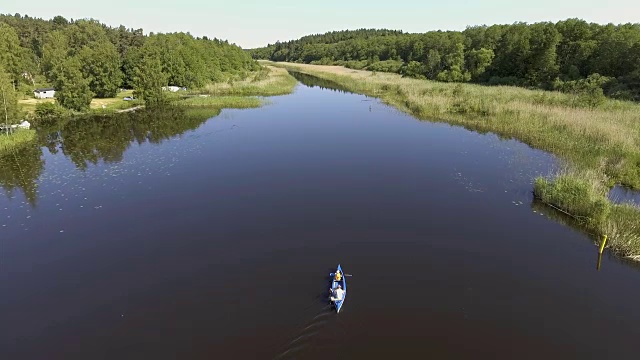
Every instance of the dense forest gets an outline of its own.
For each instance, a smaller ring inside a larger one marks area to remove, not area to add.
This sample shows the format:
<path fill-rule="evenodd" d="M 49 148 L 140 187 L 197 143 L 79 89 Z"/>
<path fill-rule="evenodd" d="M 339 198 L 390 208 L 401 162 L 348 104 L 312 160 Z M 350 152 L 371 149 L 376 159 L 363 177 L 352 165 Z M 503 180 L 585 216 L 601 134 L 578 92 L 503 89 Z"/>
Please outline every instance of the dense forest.
<path fill-rule="evenodd" d="M 68 109 L 79 110 L 87 109 L 93 97 L 114 97 L 121 87 L 137 89 L 137 94 L 150 104 L 161 98 L 161 87 L 168 85 L 191 88 L 200 87 L 213 82 L 224 81 L 256 69 L 258 65 L 247 53 L 237 46 L 218 39 L 196 38 L 187 33 L 155 34 L 144 35 L 142 29 L 130 29 L 123 26 L 110 27 L 95 20 L 69 20 L 59 15 L 49 21 L 24 15 L 0 15 L 0 82 L 10 83 L 19 94 L 32 94 L 35 87 L 55 86 L 57 102 Z"/>
<path fill-rule="evenodd" d="M 333 32 L 320 35 L 306 36 L 297 40 L 275 43 L 263 48 L 249 50 L 254 58 L 303 63 L 343 65 L 351 68 L 400 73 L 404 76 L 451 82 L 472 82 L 496 85 L 514 85 L 541 88 L 569 92 L 598 90 L 611 97 L 630 100 L 640 100 L 640 24 L 602 25 L 574 19 L 553 23 L 546 22 L 530 24 L 520 23 L 509 25 L 473 26 L 461 31 L 435 31 L 419 34 L 411 34 L 388 30 L 362 30 Z"/>

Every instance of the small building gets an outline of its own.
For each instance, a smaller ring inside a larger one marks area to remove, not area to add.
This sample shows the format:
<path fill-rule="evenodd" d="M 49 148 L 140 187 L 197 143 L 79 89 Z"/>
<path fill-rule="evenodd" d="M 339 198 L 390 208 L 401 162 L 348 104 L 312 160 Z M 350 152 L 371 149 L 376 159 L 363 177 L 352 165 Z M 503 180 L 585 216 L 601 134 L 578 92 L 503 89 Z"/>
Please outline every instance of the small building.
<path fill-rule="evenodd" d="M 42 88 L 34 90 L 34 96 L 39 99 L 54 98 L 55 94 L 55 89 L 53 88 Z"/>
<path fill-rule="evenodd" d="M 171 86 L 165 86 L 167 87 L 163 87 L 162 90 L 167 91 L 173 92 L 177 92 L 181 90 L 186 90 L 186 88 L 185 87 Z"/>

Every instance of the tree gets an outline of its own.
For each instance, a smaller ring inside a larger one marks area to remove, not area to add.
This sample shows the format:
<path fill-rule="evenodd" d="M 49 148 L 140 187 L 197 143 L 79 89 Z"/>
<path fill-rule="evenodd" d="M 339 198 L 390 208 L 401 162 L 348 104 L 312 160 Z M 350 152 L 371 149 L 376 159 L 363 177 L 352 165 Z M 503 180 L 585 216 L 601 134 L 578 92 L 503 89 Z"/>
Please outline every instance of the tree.
<path fill-rule="evenodd" d="M 11 78 L 0 65 L 0 121 L 6 125 L 18 122 L 20 114 L 20 110 L 16 94 L 12 84 Z"/>
<path fill-rule="evenodd" d="M 47 35 L 43 47 L 43 54 L 42 63 L 44 74 L 49 82 L 55 82 L 57 78 L 57 74 L 55 73 L 55 69 L 59 68 L 59 65 L 64 62 L 68 55 L 69 51 L 68 39 L 61 30 L 56 30 Z"/>
<path fill-rule="evenodd" d="M 470 74 L 472 80 L 477 81 L 481 78 L 485 71 L 491 64 L 494 57 L 494 52 L 490 49 L 481 48 L 476 50 L 471 50 L 466 54 L 466 58 L 465 62 L 467 70 Z"/>
<path fill-rule="evenodd" d="M 78 54 L 82 67 L 83 74 L 89 81 L 91 91 L 95 93 L 98 98 L 102 98 L 115 97 L 122 82 L 123 73 L 120 69 L 121 64 L 119 55 L 114 45 L 106 40 L 96 42 L 90 47 L 85 45 Z"/>
<path fill-rule="evenodd" d="M 56 98 L 60 105 L 70 110 L 83 111 L 88 109 L 94 95 L 91 91 L 89 85 L 89 80 L 84 77 L 81 71 L 81 64 L 77 57 L 71 57 L 56 67 L 55 72 L 57 74 L 56 85 Z"/>
<path fill-rule="evenodd" d="M 147 106 L 158 106 L 164 104 L 166 100 L 166 98 L 162 88 L 167 85 L 167 81 L 168 77 L 162 72 L 162 65 L 160 61 L 157 57 L 148 56 L 144 56 L 136 67 L 135 69 L 134 86 L 134 93 L 136 97 L 142 98 Z"/>
<path fill-rule="evenodd" d="M 15 84 L 18 82 L 24 70 L 23 67 L 23 54 L 24 50 L 20 46 L 20 42 L 16 31 L 10 26 L 4 23 L 0 23 L 0 64 L 4 69 L 7 72 L 11 75 L 11 81 Z"/>
<path fill-rule="evenodd" d="M 527 73 L 526 76 L 529 83 L 535 86 L 542 86 L 550 83 L 558 74 L 557 56 L 556 49 L 560 41 L 560 35 L 553 24 L 549 23 L 538 23 L 530 26 L 530 31 L 531 35 L 530 42 L 530 49 Z"/>

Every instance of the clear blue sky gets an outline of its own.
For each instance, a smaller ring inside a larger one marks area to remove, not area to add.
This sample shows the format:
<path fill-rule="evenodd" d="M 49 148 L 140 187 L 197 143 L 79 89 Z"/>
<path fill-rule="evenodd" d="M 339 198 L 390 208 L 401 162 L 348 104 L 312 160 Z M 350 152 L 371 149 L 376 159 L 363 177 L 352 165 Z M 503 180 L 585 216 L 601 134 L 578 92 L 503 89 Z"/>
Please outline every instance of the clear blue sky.
<path fill-rule="evenodd" d="M 598 23 L 615 23 L 640 22 L 640 0 L 538 0 L 521 3 L 516 0 L 492 0 L 488 1 L 468 0 L 421 1 L 417 0 L 395 1 L 365 0 L 327 0 L 313 1 L 291 0 L 134 0 L 112 1 L 78 0 L 1 0 L 0 12 L 46 18 L 61 15 L 69 19 L 93 18 L 112 26 L 124 25 L 128 27 L 143 28 L 146 32 L 165 32 L 184 31 L 196 35 L 222 38 L 246 48 L 262 46 L 276 41 L 295 39 L 308 34 L 337 30 L 363 28 L 380 28 L 399 29 L 408 32 L 423 32 L 431 30 L 462 30 L 468 25 L 525 22 L 554 21 L 575 17 Z"/>

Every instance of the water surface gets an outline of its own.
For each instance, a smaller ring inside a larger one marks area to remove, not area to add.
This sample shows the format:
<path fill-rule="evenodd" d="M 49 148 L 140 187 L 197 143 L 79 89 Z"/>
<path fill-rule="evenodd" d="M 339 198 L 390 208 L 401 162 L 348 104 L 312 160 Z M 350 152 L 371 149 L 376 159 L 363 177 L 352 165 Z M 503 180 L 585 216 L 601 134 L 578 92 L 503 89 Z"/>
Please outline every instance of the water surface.
<path fill-rule="evenodd" d="M 272 98 L 270 106 L 249 110 L 224 110 L 219 116 L 176 114 L 118 118 L 55 125 L 40 132 L 41 145 L 2 162 L 0 184 L 7 195 L 0 198 L 1 269 L 0 273 L 1 353 L 5 359 L 213 359 L 320 359 L 330 356 L 348 359 L 427 358 L 463 359 L 618 358 L 637 358 L 639 278 L 638 270 L 606 255 L 598 272 L 596 268 L 596 247 L 587 235 L 554 221 L 532 201 L 533 177 L 554 171 L 555 158 L 520 143 L 443 124 L 420 121 L 364 96 L 327 89 L 300 85 L 292 95 Z M 327 307 L 328 274 L 339 262 L 349 274 L 348 297 L 339 316 Z"/>

